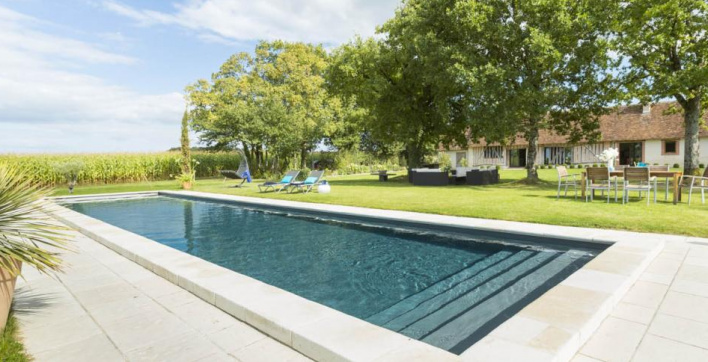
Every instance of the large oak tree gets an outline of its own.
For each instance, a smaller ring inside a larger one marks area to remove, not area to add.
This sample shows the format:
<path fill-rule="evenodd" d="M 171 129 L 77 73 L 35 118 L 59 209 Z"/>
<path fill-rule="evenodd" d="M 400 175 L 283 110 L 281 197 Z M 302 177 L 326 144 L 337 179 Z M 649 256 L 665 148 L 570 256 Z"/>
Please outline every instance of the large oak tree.
<path fill-rule="evenodd" d="M 627 59 L 627 65 L 623 70 L 624 81 L 630 97 L 645 101 L 652 100 L 656 101 L 670 97 L 677 101 L 683 114 L 685 130 L 684 172 L 689 175 L 699 171 L 699 132 L 702 125 L 702 117 L 708 104 L 708 3 L 704 0 L 629 0 L 612 2 L 616 11 L 616 38 L 617 51 Z"/>
<path fill-rule="evenodd" d="M 608 112 L 607 103 L 613 98 L 612 75 L 608 70 L 614 65 L 609 52 L 607 10 L 596 0 L 488 0 L 466 1 L 442 0 L 410 0 L 405 7 L 411 9 L 409 18 L 417 18 L 425 32 L 436 34 L 450 50 L 459 81 L 465 90 L 464 98 L 468 106 L 469 134 L 473 140 L 483 138 L 488 142 L 511 143 L 520 134 L 529 142 L 526 165 L 528 179 L 534 181 L 539 178 L 534 166 L 540 130 L 545 130 L 567 136 L 569 142 L 598 140 L 599 117 Z"/>

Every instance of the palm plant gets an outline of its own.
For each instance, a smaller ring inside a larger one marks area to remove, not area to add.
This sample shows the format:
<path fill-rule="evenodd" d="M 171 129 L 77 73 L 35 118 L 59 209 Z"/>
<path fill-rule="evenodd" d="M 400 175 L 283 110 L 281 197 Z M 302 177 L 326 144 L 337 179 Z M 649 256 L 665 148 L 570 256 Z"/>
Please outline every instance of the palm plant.
<path fill-rule="evenodd" d="M 68 235 L 64 232 L 67 228 L 59 225 L 46 215 L 42 209 L 50 190 L 32 183 L 31 178 L 26 174 L 6 165 L 0 164 L 0 268 L 13 276 L 20 275 L 20 262 L 33 266 L 40 272 L 59 271 L 61 263 L 61 259 L 56 251 L 47 250 L 47 247 L 53 249 L 67 249 Z"/>

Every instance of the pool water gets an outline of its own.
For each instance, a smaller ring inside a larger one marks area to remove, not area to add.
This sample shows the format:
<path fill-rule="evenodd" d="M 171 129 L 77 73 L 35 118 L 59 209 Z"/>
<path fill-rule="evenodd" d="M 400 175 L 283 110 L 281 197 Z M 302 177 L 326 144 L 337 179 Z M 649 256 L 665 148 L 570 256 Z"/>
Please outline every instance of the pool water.
<path fill-rule="evenodd" d="M 536 298 L 589 261 L 597 252 L 571 249 L 558 250 L 505 243 L 480 242 L 472 235 L 468 237 L 390 228 L 254 209 L 237 205 L 163 197 L 151 197 L 107 202 L 87 202 L 67 204 L 69 208 L 182 251 L 370 322 L 455 353 L 459 354 Z"/>

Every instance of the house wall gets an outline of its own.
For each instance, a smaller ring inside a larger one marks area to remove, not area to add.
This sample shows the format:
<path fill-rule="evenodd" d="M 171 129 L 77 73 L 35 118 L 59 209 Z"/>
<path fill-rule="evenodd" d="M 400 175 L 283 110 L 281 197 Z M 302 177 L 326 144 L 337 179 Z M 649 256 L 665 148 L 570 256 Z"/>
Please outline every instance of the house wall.
<path fill-rule="evenodd" d="M 500 165 L 505 166 L 507 163 L 507 156 L 506 147 L 502 151 L 502 158 L 484 158 L 484 147 L 478 146 L 474 147 L 474 146 L 470 148 L 468 154 L 468 166 L 489 165 Z"/>
<path fill-rule="evenodd" d="M 679 155 L 662 155 L 662 140 L 648 140 L 644 142 L 644 162 L 651 164 L 656 163 L 662 165 L 667 164 L 672 165 L 676 163 L 683 165 L 684 151 L 684 141 L 680 139 L 678 144 L 679 150 Z M 619 147 L 618 142 L 603 142 L 593 145 L 578 145 L 573 147 L 573 163 L 577 164 L 584 163 L 598 163 L 602 162 L 597 158 L 607 147 Z M 508 150 L 511 148 L 526 148 L 519 146 L 514 146 L 503 149 L 503 157 L 499 159 L 486 159 L 483 157 L 484 151 L 484 147 L 478 146 L 471 146 L 467 152 L 468 166 L 485 165 L 497 165 L 508 166 Z M 699 162 L 708 166 L 708 138 L 702 138 L 700 141 L 700 153 Z M 544 149 L 545 145 L 538 147 L 536 160 L 535 163 L 541 165 L 544 161 Z M 450 157 L 453 166 L 456 165 L 456 151 L 445 151 Z M 558 145 L 548 145 L 549 147 Z"/>
<path fill-rule="evenodd" d="M 683 140 L 679 140 L 677 145 L 678 147 L 678 155 L 662 155 L 663 140 L 647 140 L 644 144 L 644 162 L 651 164 L 657 163 L 661 165 L 667 164 L 669 165 L 678 164 L 682 165 L 684 158 L 684 147 L 685 145 Z"/>

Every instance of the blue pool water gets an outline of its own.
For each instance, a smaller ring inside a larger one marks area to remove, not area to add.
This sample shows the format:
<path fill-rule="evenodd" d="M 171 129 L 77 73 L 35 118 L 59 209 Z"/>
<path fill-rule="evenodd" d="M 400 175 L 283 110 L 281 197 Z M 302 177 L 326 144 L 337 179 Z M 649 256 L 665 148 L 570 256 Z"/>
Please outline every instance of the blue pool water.
<path fill-rule="evenodd" d="M 378 325 L 459 354 L 529 303 L 590 260 L 598 251 L 571 249 L 556 250 L 547 248 L 477 241 L 475 237 L 400 229 L 253 209 L 237 205 L 163 197 L 153 197 L 118 201 L 73 203 L 66 207 L 180 250 Z"/>

